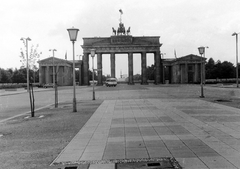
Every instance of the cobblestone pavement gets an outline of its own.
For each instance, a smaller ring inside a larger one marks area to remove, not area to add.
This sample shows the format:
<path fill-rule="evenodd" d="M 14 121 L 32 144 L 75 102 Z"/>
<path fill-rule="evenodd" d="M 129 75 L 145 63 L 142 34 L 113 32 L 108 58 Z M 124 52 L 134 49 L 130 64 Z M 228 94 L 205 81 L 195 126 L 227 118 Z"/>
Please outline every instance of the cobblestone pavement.
<path fill-rule="evenodd" d="M 133 159 L 144 158 L 167 157 L 175 157 L 182 167 L 186 169 L 221 169 L 219 168 L 232 169 L 240 168 L 240 114 L 239 109 L 229 107 L 204 101 L 199 99 L 180 99 L 168 98 L 164 96 L 161 98 L 141 98 L 141 95 L 137 96 L 134 94 L 132 98 L 124 99 L 109 99 L 104 101 L 85 125 L 53 162 L 52 164 L 73 163 L 84 161 L 106 160 L 113 159 Z M 114 164 L 91 164 L 89 169 L 114 169 Z M 131 90 L 127 94 L 131 97 Z M 105 95 L 104 97 L 109 98 Z"/>

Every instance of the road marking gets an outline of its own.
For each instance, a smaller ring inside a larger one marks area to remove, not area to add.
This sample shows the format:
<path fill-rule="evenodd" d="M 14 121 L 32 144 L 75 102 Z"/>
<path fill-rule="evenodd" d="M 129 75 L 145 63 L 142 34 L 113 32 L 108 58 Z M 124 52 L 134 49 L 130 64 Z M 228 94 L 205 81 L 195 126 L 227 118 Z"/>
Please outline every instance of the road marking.
<path fill-rule="evenodd" d="M 13 116 L 6 119 L 0 120 L 0 123 L 2 123 L 15 118 L 18 117 L 25 115 L 29 113 L 31 113 L 31 111 L 30 111 L 17 115 Z M 37 109 L 35 109 L 35 111 L 39 111 L 40 110 L 51 106 L 55 104 L 49 104 L 49 105 L 42 107 L 41 107 Z"/>

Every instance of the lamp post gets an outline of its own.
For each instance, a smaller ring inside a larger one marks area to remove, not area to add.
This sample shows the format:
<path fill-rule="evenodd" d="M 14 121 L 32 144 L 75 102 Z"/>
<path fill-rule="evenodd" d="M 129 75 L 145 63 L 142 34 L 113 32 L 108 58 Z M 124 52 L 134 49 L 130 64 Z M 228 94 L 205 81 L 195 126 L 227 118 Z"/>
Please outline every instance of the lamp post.
<path fill-rule="evenodd" d="M 52 49 L 48 50 L 53 52 L 53 57 L 52 61 L 53 67 L 53 87 L 55 91 L 55 108 L 59 107 L 58 106 L 58 99 L 57 92 L 57 88 L 55 80 L 56 76 L 55 78 L 55 71 L 54 56 L 54 52 L 58 50 L 55 49 Z"/>
<path fill-rule="evenodd" d="M 93 87 L 93 99 L 91 100 L 95 100 L 95 90 L 94 85 L 95 87 L 94 78 L 94 58 L 96 50 L 95 49 L 91 49 L 90 52 L 91 52 L 92 62 L 92 73 Z"/>
<path fill-rule="evenodd" d="M 237 89 L 239 87 L 238 78 L 238 34 L 240 34 L 235 32 L 231 35 L 234 36 L 236 36 L 236 81 Z"/>
<path fill-rule="evenodd" d="M 76 101 L 76 93 L 75 86 L 76 88 L 75 79 L 75 57 L 74 44 L 77 39 L 77 36 L 79 29 L 72 27 L 74 28 L 71 28 L 67 29 L 68 33 L 69 33 L 70 41 L 72 41 L 73 47 L 73 112 L 77 112 Z"/>
<path fill-rule="evenodd" d="M 204 82 L 203 82 L 205 86 L 206 80 L 206 76 L 205 65 L 206 51 L 204 51 L 204 62 L 203 66 L 204 74 Z M 204 47 L 208 49 L 210 47 L 206 46 Z"/>
<path fill-rule="evenodd" d="M 50 49 L 48 50 L 53 52 L 53 57 L 52 61 L 53 67 L 53 86 L 55 86 L 55 73 L 54 60 L 54 52 L 58 50 L 55 49 Z"/>
<path fill-rule="evenodd" d="M 20 41 L 21 39 L 24 43 L 24 39 L 26 42 L 26 57 L 27 61 L 26 65 L 27 69 L 27 91 L 29 91 L 29 70 L 28 57 L 28 41 L 32 41 L 31 40 L 28 36 L 28 38 L 21 38 Z"/>
<path fill-rule="evenodd" d="M 205 47 L 199 47 L 198 49 L 201 56 L 201 93 L 200 98 L 204 98 L 203 87 L 203 57 L 202 56 L 205 52 Z"/>

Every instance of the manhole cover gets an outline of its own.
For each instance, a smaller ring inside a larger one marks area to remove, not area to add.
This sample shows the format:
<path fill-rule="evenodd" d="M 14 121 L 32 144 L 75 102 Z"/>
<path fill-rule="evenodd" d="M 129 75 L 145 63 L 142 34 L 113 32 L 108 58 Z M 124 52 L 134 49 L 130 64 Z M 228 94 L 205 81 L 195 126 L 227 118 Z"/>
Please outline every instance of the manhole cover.
<path fill-rule="evenodd" d="M 65 164 L 67 165 L 63 165 L 53 166 L 50 168 L 54 169 L 89 169 L 89 164 L 71 164 L 73 165 L 69 164 Z"/>
<path fill-rule="evenodd" d="M 120 163 L 116 163 L 116 169 L 182 169 L 182 168 L 177 162 L 174 158 L 162 158 L 164 159 L 159 159 L 155 160 L 151 159 L 147 160 L 148 159 L 143 159 L 133 160 L 133 162 L 128 161 L 128 162 L 125 163 L 124 161 Z"/>
<path fill-rule="evenodd" d="M 77 169 L 79 167 L 77 166 L 74 166 L 70 167 L 65 167 L 65 169 Z"/>

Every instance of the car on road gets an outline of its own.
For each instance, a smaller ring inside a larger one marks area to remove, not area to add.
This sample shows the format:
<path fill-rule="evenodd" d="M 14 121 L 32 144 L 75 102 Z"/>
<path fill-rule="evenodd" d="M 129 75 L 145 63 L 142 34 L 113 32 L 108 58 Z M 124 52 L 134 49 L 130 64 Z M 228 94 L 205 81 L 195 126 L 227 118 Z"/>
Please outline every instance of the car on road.
<path fill-rule="evenodd" d="M 116 87 L 117 85 L 117 79 L 115 78 L 107 78 L 105 84 L 107 87 L 111 87 L 112 86 Z"/>
<path fill-rule="evenodd" d="M 46 83 L 48 84 L 44 84 L 43 87 L 44 88 L 53 88 L 54 87 L 53 83 Z"/>

